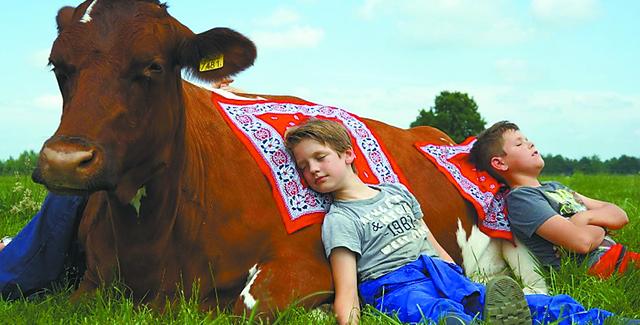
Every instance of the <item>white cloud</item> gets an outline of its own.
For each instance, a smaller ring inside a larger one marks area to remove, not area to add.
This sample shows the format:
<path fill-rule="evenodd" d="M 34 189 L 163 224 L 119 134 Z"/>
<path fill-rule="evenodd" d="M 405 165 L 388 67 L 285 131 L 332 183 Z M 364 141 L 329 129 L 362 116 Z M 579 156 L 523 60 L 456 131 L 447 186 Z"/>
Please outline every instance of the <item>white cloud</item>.
<path fill-rule="evenodd" d="M 384 3 L 384 1 L 382 0 L 365 0 L 363 5 L 359 8 L 358 7 L 357 13 L 361 18 L 368 19 L 373 19 L 376 14 L 376 10 L 378 9 L 379 5 Z"/>
<path fill-rule="evenodd" d="M 529 81 L 535 78 L 534 73 L 529 67 L 527 61 L 519 59 L 512 59 L 509 58 L 496 61 L 495 65 L 498 75 L 502 77 L 506 81 L 510 83 L 515 83 Z"/>
<path fill-rule="evenodd" d="M 262 31 L 254 32 L 252 36 L 253 41 L 257 44 L 258 48 L 263 49 L 281 49 L 304 48 L 313 48 L 319 45 L 324 37 L 325 33 L 323 29 L 306 26 L 294 26 L 285 30 L 279 31 Z"/>
<path fill-rule="evenodd" d="M 430 44 L 463 45 L 479 45 L 508 44 L 521 42 L 529 38 L 535 32 L 533 28 L 525 25 L 519 20 L 513 17 L 513 13 L 509 11 L 509 3 L 502 0 L 474 1 L 470 0 L 439 0 L 431 1 L 409 0 L 402 0 L 391 2 L 385 2 L 377 0 L 367 0 L 357 11 L 358 16 L 365 19 L 373 19 L 379 16 L 383 19 L 390 20 L 400 33 L 412 39 Z"/>
<path fill-rule="evenodd" d="M 529 91 L 515 87 L 508 87 L 494 93 L 470 92 L 474 94 L 479 93 L 477 100 L 481 113 L 490 124 L 500 120 L 510 120 L 518 124 L 529 138 L 533 140 L 543 153 L 561 154 L 567 157 L 575 158 L 597 154 L 604 159 L 624 154 L 640 156 L 640 148 L 633 133 L 637 128 L 637 121 L 640 121 L 640 96 L 623 94 L 612 92 L 556 90 L 550 91 Z"/>
<path fill-rule="evenodd" d="M 46 95 L 41 95 L 33 99 L 33 104 L 36 108 L 49 109 L 60 109 L 62 106 L 62 99 L 60 95 L 58 94 L 54 95 L 48 94 L 44 94 Z"/>
<path fill-rule="evenodd" d="M 33 52 L 29 55 L 28 56 L 28 64 L 33 67 L 35 68 L 44 69 L 48 69 L 47 66 L 49 59 L 50 49 L 46 48 L 48 49 L 43 49 Z"/>
<path fill-rule="evenodd" d="M 288 25 L 296 23 L 300 20 L 300 14 L 293 10 L 286 8 L 277 8 L 272 14 L 261 21 L 260 23 L 267 26 L 279 26 Z"/>
<path fill-rule="evenodd" d="M 534 16 L 540 19 L 553 22 L 562 23 L 582 21 L 588 20 L 596 16 L 599 10 L 599 5 L 597 0 L 532 0 L 531 7 Z"/>
<path fill-rule="evenodd" d="M 260 49 L 280 49 L 313 48 L 318 46 L 323 39 L 325 34 L 325 29 L 299 24 L 303 17 L 297 12 L 287 8 L 278 8 L 264 19 L 258 22 L 261 27 L 256 31 L 252 33 L 252 39 Z"/>

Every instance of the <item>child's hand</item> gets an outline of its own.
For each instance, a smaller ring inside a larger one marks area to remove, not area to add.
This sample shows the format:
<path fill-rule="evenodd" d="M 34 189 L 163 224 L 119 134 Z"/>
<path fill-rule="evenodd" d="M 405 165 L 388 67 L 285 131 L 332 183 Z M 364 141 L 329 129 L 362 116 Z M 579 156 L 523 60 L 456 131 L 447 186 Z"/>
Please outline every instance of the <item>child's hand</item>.
<path fill-rule="evenodd" d="M 579 218 L 583 218 L 588 217 L 588 225 L 600 226 L 609 229 L 620 229 L 626 225 L 629 221 L 629 220 L 624 210 L 614 204 L 589 198 L 577 193 L 575 194 L 580 198 L 587 208 L 587 211 L 576 213 L 576 215 L 580 215 Z"/>
<path fill-rule="evenodd" d="M 571 217 L 569 219 L 571 222 L 578 226 L 583 226 L 592 224 L 592 217 L 593 213 L 591 211 L 587 210 L 576 213 Z"/>

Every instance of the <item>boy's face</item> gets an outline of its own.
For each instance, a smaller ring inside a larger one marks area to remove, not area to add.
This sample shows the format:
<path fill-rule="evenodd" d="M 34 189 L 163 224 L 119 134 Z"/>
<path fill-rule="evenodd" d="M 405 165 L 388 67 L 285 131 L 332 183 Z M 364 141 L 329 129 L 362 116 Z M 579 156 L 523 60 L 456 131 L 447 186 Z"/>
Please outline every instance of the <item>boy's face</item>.
<path fill-rule="evenodd" d="M 293 147 L 292 150 L 296 165 L 302 174 L 308 185 L 314 190 L 321 193 L 331 193 L 340 189 L 349 175 L 349 173 L 353 173 L 351 166 L 355 157 L 352 149 L 349 149 L 344 153 L 340 155 L 330 147 L 311 139 L 304 139 Z"/>
<path fill-rule="evenodd" d="M 533 142 L 529 141 L 519 130 L 507 130 L 503 135 L 503 150 L 506 154 L 502 157 L 494 157 L 492 160 L 492 164 L 497 170 L 504 172 L 524 172 L 537 175 L 544 166 L 544 162 L 541 156 L 537 150 Z M 497 158 L 501 159 L 501 164 L 499 168 L 493 165 L 493 159 Z"/>

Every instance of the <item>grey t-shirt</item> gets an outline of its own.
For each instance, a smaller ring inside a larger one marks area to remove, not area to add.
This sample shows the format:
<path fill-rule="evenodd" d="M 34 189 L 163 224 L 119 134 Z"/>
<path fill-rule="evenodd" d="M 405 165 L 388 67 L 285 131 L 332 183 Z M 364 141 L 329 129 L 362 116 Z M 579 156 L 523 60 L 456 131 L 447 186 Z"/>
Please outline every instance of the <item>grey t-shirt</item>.
<path fill-rule="evenodd" d="M 559 215 L 568 218 L 579 212 L 587 209 L 573 190 L 557 182 L 547 182 L 538 187 L 519 187 L 510 191 L 506 197 L 509 219 L 513 232 L 518 239 L 524 243 L 540 261 L 542 265 L 555 267 L 559 267 L 561 258 L 558 248 L 552 243 L 536 234 L 537 229 L 552 216 Z M 589 255 L 575 254 L 580 261 Z M 594 254 L 600 253 L 597 249 Z"/>
<path fill-rule="evenodd" d="M 402 184 L 383 184 L 378 186 L 370 186 L 381 191 L 377 195 L 369 199 L 349 201 L 334 201 L 326 215 L 322 227 L 322 237 L 327 257 L 333 249 L 339 247 L 344 247 L 357 254 L 357 271 L 359 280 L 363 281 L 377 278 L 415 260 L 421 255 L 438 256 L 435 250 L 427 239 L 428 229 L 422 218 L 422 213 L 419 204 L 415 198 Z"/>

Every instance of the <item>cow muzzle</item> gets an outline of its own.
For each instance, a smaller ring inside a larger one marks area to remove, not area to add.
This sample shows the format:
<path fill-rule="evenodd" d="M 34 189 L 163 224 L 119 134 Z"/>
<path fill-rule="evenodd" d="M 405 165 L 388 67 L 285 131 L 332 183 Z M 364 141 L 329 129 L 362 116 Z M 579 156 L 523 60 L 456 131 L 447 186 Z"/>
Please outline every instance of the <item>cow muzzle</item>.
<path fill-rule="evenodd" d="M 77 137 L 56 136 L 45 143 L 41 151 L 37 166 L 32 175 L 33 180 L 44 185 L 52 192 L 70 194 L 77 194 L 112 188 L 105 180 L 105 174 L 104 151 L 84 139 Z"/>

